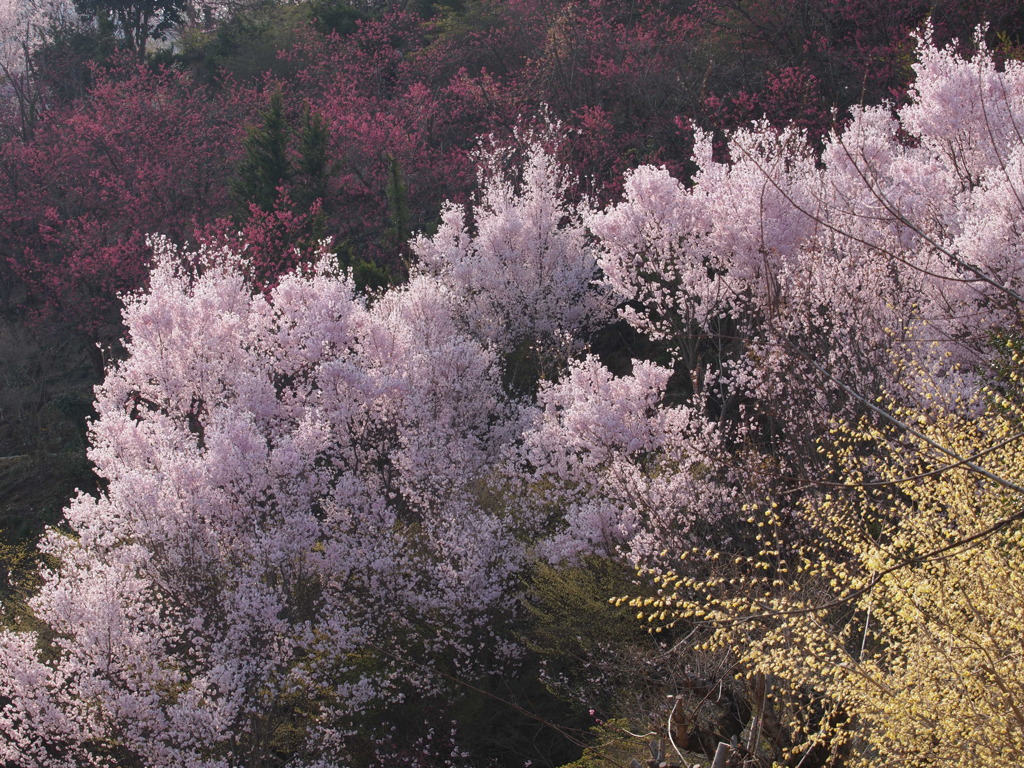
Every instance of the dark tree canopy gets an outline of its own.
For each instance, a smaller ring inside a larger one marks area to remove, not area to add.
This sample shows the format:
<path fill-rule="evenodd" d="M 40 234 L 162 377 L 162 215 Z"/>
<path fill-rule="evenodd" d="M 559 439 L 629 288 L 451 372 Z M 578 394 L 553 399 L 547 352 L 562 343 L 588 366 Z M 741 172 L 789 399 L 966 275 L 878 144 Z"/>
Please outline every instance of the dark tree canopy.
<path fill-rule="evenodd" d="M 125 48 L 144 55 L 148 39 L 162 39 L 167 32 L 175 26 L 183 22 L 188 5 L 188 0 L 75 0 L 76 10 L 82 15 L 96 20 L 100 25 L 109 24 Z"/>

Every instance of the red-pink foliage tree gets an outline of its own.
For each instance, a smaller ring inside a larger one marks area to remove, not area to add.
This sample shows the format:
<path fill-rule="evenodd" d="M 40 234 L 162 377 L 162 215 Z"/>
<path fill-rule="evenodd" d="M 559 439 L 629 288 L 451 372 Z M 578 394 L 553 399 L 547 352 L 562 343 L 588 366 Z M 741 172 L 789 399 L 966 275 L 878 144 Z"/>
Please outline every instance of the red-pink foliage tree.
<path fill-rule="evenodd" d="M 315 200 L 307 211 L 297 211 L 286 190 L 282 190 L 274 207 L 268 212 L 251 203 L 248 216 L 240 225 L 229 219 L 220 219 L 195 233 L 197 242 L 209 249 L 227 248 L 238 253 L 244 253 L 247 275 L 253 284 L 263 289 L 272 289 L 282 276 L 291 272 L 301 265 L 314 263 L 327 239 L 322 242 L 316 239 L 322 207 L 321 200 Z"/>
<path fill-rule="evenodd" d="M 940 45 L 957 38 L 968 48 L 977 25 L 989 24 L 989 41 L 994 43 L 1000 34 L 1010 41 L 1020 36 L 1023 19 L 1018 4 L 1004 0 L 924 3 L 911 0 L 895 3 L 878 0 L 829 0 L 825 2 L 742 0 L 702 0 L 694 6 L 692 18 L 707 31 L 708 68 L 721 70 L 719 75 L 709 72 L 707 97 L 699 111 L 704 113 L 706 127 L 728 128 L 767 116 L 775 125 L 795 125 L 807 130 L 814 141 L 821 141 L 831 125 L 833 108 L 842 119 L 851 106 L 904 100 L 911 75 L 912 54 L 908 36 L 927 21 Z M 728 48 L 744 51 L 743 57 L 729 57 Z"/>
<path fill-rule="evenodd" d="M 407 60 L 422 44 L 423 24 L 414 16 L 398 13 L 361 23 L 356 32 L 343 38 L 311 35 L 294 55 L 306 65 L 298 72 L 294 95 L 311 101 L 329 129 L 330 160 L 337 168 L 323 207 L 328 230 L 336 239 L 361 249 L 387 247 L 391 249 L 432 220 L 445 197 L 462 197 L 469 189 L 474 175 L 468 154 L 478 134 L 487 130 L 489 114 L 486 105 L 456 73 L 451 82 L 433 83 L 416 76 L 415 65 Z M 408 217 L 401 225 L 397 241 L 383 242 L 381 234 L 396 229 L 396 204 L 393 187 L 396 181 L 401 185 Z"/>
<path fill-rule="evenodd" d="M 187 75 L 169 71 L 155 72 L 131 62 L 97 73 L 97 82 L 86 100 L 49 111 L 30 142 L 10 141 L 0 149 L 0 214 L 5 220 L 0 249 L 10 266 L 29 288 L 35 310 L 60 315 L 92 338 L 109 342 L 119 335 L 116 294 L 135 289 L 144 283 L 150 252 L 145 242 L 146 232 L 161 232 L 180 240 L 191 237 L 193 229 L 228 211 L 230 200 L 227 183 L 241 147 L 240 117 L 249 111 L 247 93 L 241 90 L 216 96 L 203 92 Z"/>

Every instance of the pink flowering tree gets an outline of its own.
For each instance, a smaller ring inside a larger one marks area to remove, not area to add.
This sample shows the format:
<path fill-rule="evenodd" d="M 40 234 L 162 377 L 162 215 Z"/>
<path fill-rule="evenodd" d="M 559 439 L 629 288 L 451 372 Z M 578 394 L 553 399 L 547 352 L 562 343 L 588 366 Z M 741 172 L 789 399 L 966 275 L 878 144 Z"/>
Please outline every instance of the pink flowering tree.
<path fill-rule="evenodd" d="M 891 349 L 920 358 L 950 355 L 959 363 L 975 364 L 990 332 L 1019 323 L 1020 277 L 1011 222 L 1018 211 L 1021 73 L 1016 61 L 999 68 L 982 43 L 970 61 L 921 39 L 911 102 L 894 117 L 884 108 L 858 108 L 845 131 L 829 136 L 819 158 L 808 149 L 801 133 L 760 124 L 735 134 L 729 144 L 730 163 L 715 162 L 709 135 L 696 134 L 695 157 L 699 170 L 688 188 L 661 169 L 643 167 L 626 176 L 622 201 L 587 218 L 602 248 L 600 262 L 607 284 L 624 305 L 623 316 L 639 330 L 671 346 L 677 366 L 689 373 L 695 391 L 718 387 L 720 404 L 749 405 L 805 439 L 845 400 L 850 388 L 868 397 L 899 388 L 900 366 L 893 364 Z"/>
<path fill-rule="evenodd" d="M 528 495 L 538 531 L 555 527 L 554 535 L 539 542 L 537 553 L 554 562 L 587 554 L 626 556 L 635 565 L 647 563 L 667 546 L 684 547 L 713 539 L 712 530 L 726 517 L 736 494 L 732 488 L 736 483 L 717 424 L 706 418 L 700 405 L 665 407 L 662 402 L 672 370 L 637 360 L 630 375 L 615 376 L 594 357 L 572 364 L 561 382 L 543 385 L 517 457 L 535 491 Z"/>
<path fill-rule="evenodd" d="M 616 377 L 594 360 L 572 365 L 562 382 L 542 387 L 519 465 L 560 521 L 560 533 L 548 547 L 558 555 L 619 551 L 636 560 L 660 550 L 654 541 L 676 542 L 741 510 L 748 493 L 771 494 L 813 474 L 820 457 L 813 447 L 835 417 L 856 414 L 881 395 L 902 400 L 916 389 L 908 371 L 926 371 L 941 382 L 950 401 L 977 388 L 991 334 L 1020 327 L 1021 276 L 1015 227 L 1023 184 L 1019 128 L 1024 110 L 1024 72 L 1017 61 L 998 66 L 983 44 L 970 60 L 919 37 L 912 100 L 893 116 L 886 108 L 859 108 L 845 131 L 829 136 L 820 157 L 809 148 L 804 132 L 761 124 L 735 133 L 728 146 L 730 162 L 716 161 L 710 134 L 695 133 L 696 173 L 686 186 L 664 169 L 644 166 L 626 175 L 621 201 L 585 214 L 584 224 L 594 238 L 603 284 L 619 304 L 620 316 L 665 353 L 668 368 L 634 362 L 632 372 Z"/>
<path fill-rule="evenodd" d="M 479 199 L 470 212 L 466 206 L 448 203 L 442 213 L 442 224 L 431 237 L 420 235 L 412 244 L 419 272 L 433 277 L 441 290 L 452 297 L 461 321 L 470 333 L 505 355 L 524 348 L 532 350 L 544 372 L 558 366 L 581 349 L 589 334 L 609 319 L 611 307 L 605 290 L 597 285 L 597 257 L 582 224 L 582 209 L 567 202 L 568 176 L 539 135 L 526 137 L 522 156 L 495 146 L 480 154 Z"/>
<path fill-rule="evenodd" d="M 458 330 L 441 295 L 419 280 L 369 306 L 357 298 L 350 280 L 323 267 L 286 276 L 267 297 L 245 281 L 237 256 L 228 251 L 182 254 L 159 241 L 150 290 L 127 300 L 128 354 L 99 387 L 90 456 L 105 488 L 98 497 L 81 495 L 69 505 L 62 528 L 49 531 L 41 545 L 53 564 L 31 605 L 42 632 L 21 628 L 0 634 L 0 761 L 32 766 L 125 765 L 231 766 L 288 759 L 294 765 L 329 766 L 389 745 L 372 741 L 410 694 L 429 700 L 446 686 L 437 668 L 471 676 L 503 665 L 510 651 L 492 618 L 504 604 L 520 550 L 501 515 L 479 503 L 475 489 L 504 439 L 507 410 L 494 374 L 494 356 Z"/>
<path fill-rule="evenodd" d="M 686 642 L 667 645 L 662 656 L 676 668 L 711 670 L 709 676 L 664 684 L 681 717 L 666 716 L 677 744 L 703 727 L 696 714 L 711 719 L 725 737 L 762 732 L 745 743 L 753 759 L 820 767 L 834 764 L 835 757 L 813 748 L 794 751 L 793 711 L 814 712 L 812 685 L 767 699 L 773 660 L 760 656 L 762 677 L 744 678 L 733 663 L 761 645 L 763 626 L 829 622 L 854 611 L 835 601 L 823 571 L 798 583 L 789 581 L 794 550 L 823 535 L 805 506 L 841 494 L 825 454 L 854 450 L 864 471 L 846 479 L 858 497 L 882 499 L 882 515 L 912 521 L 915 510 L 891 502 L 892 495 L 930 456 L 922 446 L 904 475 L 871 488 L 879 457 L 857 427 L 846 433 L 855 447 L 835 447 L 830 429 L 868 415 L 901 445 L 905 432 L 877 411 L 907 408 L 926 425 L 934 414 L 956 413 L 968 423 L 992 393 L 985 382 L 1019 393 L 993 362 L 992 338 L 1020 336 L 1022 296 L 1019 237 L 1024 70 L 1017 61 L 1000 64 L 983 45 L 969 58 L 920 38 L 911 99 L 904 107 L 856 109 L 848 127 L 827 137 L 821 155 L 810 152 L 803 133 L 761 123 L 733 135 L 724 157 L 713 151 L 711 136 L 697 134 L 693 183 L 683 184 L 662 168 L 643 167 L 626 176 L 622 200 L 584 218 L 598 248 L 599 265 L 626 321 L 665 351 L 669 366 L 634 361 L 631 372 L 614 375 L 593 358 L 574 363 L 558 383 L 543 385 L 512 466 L 522 483 L 519 501 L 534 514 L 534 530 L 551 532 L 534 547 L 538 556 L 587 567 L 585 556 L 608 555 L 674 578 L 655 582 L 669 597 L 641 613 L 656 626 L 685 633 Z M 732 628 L 730 646 L 713 658 L 687 646 L 719 618 Z M 786 606 L 825 594 L 821 611 L 765 616 L 766 595 Z M 690 623 L 690 614 L 671 607 L 684 594 L 709 622 Z M 575 680 L 563 686 L 581 697 L 600 689 Z M 836 726 L 816 713 L 806 734 Z M 830 537 L 822 546 L 841 552 L 848 542 Z M 857 646 L 867 633 L 874 616 L 855 629 Z M 861 524 L 860 501 L 845 512 Z M 600 670 L 600 649 L 586 662 Z M 913 631 L 931 633 L 928 617 Z M 641 608 L 652 602 L 640 596 L 630 604 Z M 721 706 L 721 719 L 706 713 Z"/>

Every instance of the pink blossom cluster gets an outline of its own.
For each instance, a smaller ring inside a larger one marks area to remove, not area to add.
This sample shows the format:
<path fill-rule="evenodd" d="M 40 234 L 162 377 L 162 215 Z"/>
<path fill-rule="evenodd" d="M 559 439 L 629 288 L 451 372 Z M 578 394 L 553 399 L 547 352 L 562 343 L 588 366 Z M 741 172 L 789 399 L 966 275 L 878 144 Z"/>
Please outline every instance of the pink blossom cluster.
<path fill-rule="evenodd" d="M 661 404 L 671 370 L 639 361 L 628 376 L 615 376 L 594 357 L 573 364 L 561 382 L 543 385 L 520 451 L 518 466 L 529 466 L 526 477 L 533 490 L 527 494 L 538 529 L 549 527 L 551 514 L 561 519 L 555 533 L 538 542 L 537 554 L 553 562 L 586 554 L 609 556 L 625 555 L 635 564 L 649 563 L 664 548 L 681 548 L 703 540 L 708 530 L 728 516 L 738 480 L 731 472 L 718 425 L 706 418 L 700 404 L 668 407 Z"/>
<path fill-rule="evenodd" d="M 269 296 L 252 290 L 231 251 L 184 254 L 158 240 L 150 291 L 127 300 L 128 354 L 98 390 L 90 456 L 106 486 L 100 498 L 81 495 L 66 510 L 64 528 L 51 530 L 42 545 L 55 564 L 32 606 L 48 633 L 3 632 L 0 759 L 23 765 L 120 765 L 127 755 L 148 765 L 218 766 L 255 764 L 273 752 L 275 731 L 297 727 L 296 765 L 333 765 L 343 758 L 352 721 L 369 706 L 386 706 L 398 680 L 418 679 L 421 696 L 440 683 L 422 668 L 440 653 L 453 658 L 456 671 L 479 671 L 505 652 L 476 653 L 477 643 L 491 634 L 488 617 L 508 598 L 507 580 L 521 555 L 501 516 L 479 504 L 474 488 L 493 459 L 506 414 L 491 352 L 457 331 L 441 295 L 418 279 L 367 306 L 347 278 L 323 267 L 285 277 Z M 369 670 L 361 658 L 379 648 L 380 663 Z M 405 658 L 414 646 L 420 659 Z"/>
<path fill-rule="evenodd" d="M 475 336 L 505 353 L 524 343 L 535 345 L 543 355 L 562 360 L 580 349 L 582 342 L 609 317 L 612 308 L 605 290 L 595 282 L 598 276 L 596 252 L 583 226 L 581 208 L 567 203 L 567 174 L 539 136 L 533 136 L 513 175 L 508 166 L 511 152 L 494 146 L 479 154 L 480 198 L 470 215 L 464 205 L 448 204 L 442 212 L 442 224 L 432 237 L 419 236 L 412 244 L 418 272 L 432 277 L 439 288 L 453 298 L 464 326 Z"/>
<path fill-rule="evenodd" d="M 626 175 L 623 200 L 593 214 L 586 221 L 603 248 L 598 262 L 628 321 L 638 329 L 673 346 L 677 363 L 705 386 L 720 388 L 719 401 L 747 402 L 793 428 L 827 420 L 849 387 L 869 397 L 900 390 L 901 365 L 894 364 L 892 349 L 934 369 L 934 358 L 975 366 L 992 331 L 1019 323 L 1022 270 L 1017 235 L 1022 178 L 1020 132 L 1024 78 L 1018 61 L 999 66 L 979 38 L 977 53 L 969 60 L 918 37 L 919 58 L 911 102 L 894 113 L 884 107 L 857 108 L 847 129 L 827 136 L 820 156 L 809 149 L 801 132 L 760 123 L 734 133 L 728 145 L 729 162 L 715 162 L 710 136 L 697 133 L 695 157 L 699 170 L 687 187 L 661 168 L 642 167 Z"/>

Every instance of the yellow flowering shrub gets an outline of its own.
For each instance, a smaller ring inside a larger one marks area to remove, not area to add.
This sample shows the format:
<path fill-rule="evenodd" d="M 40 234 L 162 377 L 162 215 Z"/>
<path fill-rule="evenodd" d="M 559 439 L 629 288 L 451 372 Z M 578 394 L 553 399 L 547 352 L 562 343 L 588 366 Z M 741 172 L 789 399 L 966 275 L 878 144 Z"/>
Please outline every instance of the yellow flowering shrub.
<path fill-rule="evenodd" d="M 745 737 L 753 757 L 787 765 L 914 766 L 1024 766 L 1024 453 L 1024 412 L 1018 352 L 1010 345 L 1000 391 L 987 391 L 982 402 L 959 401 L 936 385 L 922 384 L 913 409 L 879 402 L 873 415 L 855 426 L 837 426 L 827 451 L 834 475 L 790 503 L 778 500 L 750 510 L 749 523 L 759 544 L 757 553 L 687 553 L 722 564 L 711 576 L 692 577 L 685 559 L 655 576 L 660 596 L 633 602 L 645 620 L 655 623 L 708 622 L 714 627 L 711 644 L 732 651 L 740 675 L 771 681 L 759 733 Z M 763 727 L 772 718 L 775 731 Z"/>

